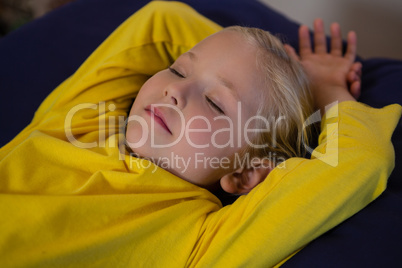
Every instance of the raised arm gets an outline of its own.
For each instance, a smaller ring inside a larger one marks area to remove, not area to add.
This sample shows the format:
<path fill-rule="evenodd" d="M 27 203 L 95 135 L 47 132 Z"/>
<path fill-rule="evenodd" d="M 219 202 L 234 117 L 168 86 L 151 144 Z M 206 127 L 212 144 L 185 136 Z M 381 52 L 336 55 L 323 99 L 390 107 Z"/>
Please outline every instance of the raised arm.
<path fill-rule="evenodd" d="M 166 68 L 180 55 L 209 35 L 221 29 L 221 27 L 201 16 L 194 10 L 182 3 L 172 5 L 163 1 L 156 1 L 150 3 L 130 17 L 111 34 L 89 57 L 71 77 L 54 90 L 41 106 L 36 114 L 36 117 L 55 109 L 61 109 L 68 110 L 75 105 L 88 102 L 94 103 L 112 101 L 117 101 L 113 103 L 119 108 L 128 110 L 134 98 L 145 81 L 159 71 Z M 123 100 L 127 100 L 124 105 L 120 105 Z"/>
<path fill-rule="evenodd" d="M 118 132 L 121 125 L 118 121 L 126 116 L 134 99 L 144 82 L 155 73 L 166 68 L 180 55 L 206 37 L 220 30 L 220 26 L 204 17 L 186 4 L 178 2 L 173 3 L 166 1 L 152 1 L 125 21 L 97 48 L 72 76 L 59 85 L 42 103 L 36 112 L 32 122 L 0 152 L 0 159 L 28 137 L 34 129 L 49 130 L 60 138 L 70 141 L 95 130 L 108 130 Z M 96 136 L 90 142 L 99 142 Z M 114 118 L 112 122 L 108 118 L 109 114 Z"/>
<path fill-rule="evenodd" d="M 288 51 L 304 65 L 311 80 L 317 108 L 324 110 L 326 106 L 335 101 L 340 103 L 327 110 L 322 119 L 322 128 L 318 146 L 312 154 L 312 159 L 291 158 L 271 171 L 265 180 L 247 195 L 241 197 L 233 204 L 209 215 L 204 225 L 201 238 L 190 261 L 193 266 L 208 267 L 270 267 L 279 265 L 311 241 L 362 209 L 384 191 L 389 176 L 394 166 L 394 154 L 391 142 L 391 136 L 401 114 L 401 106 L 393 105 L 377 110 L 354 101 L 360 89 L 360 64 L 354 63 L 356 48 L 356 38 L 354 33 L 349 33 L 347 53 L 342 55 L 339 27 L 335 23 L 332 27 L 332 49 L 327 54 L 322 23 L 319 19 L 315 23 L 315 48 L 314 53 L 311 47 L 307 27 L 301 26 L 300 33 L 301 56 L 297 56 L 293 49 L 288 46 Z"/>

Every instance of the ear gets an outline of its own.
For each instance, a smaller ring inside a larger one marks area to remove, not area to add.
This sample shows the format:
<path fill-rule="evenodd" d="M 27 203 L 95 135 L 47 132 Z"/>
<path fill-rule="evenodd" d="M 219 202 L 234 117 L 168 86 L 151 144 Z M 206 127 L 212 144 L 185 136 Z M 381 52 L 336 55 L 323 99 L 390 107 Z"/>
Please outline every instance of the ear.
<path fill-rule="evenodd" d="M 222 189 L 226 192 L 233 194 L 245 194 L 249 192 L 257 185 L 264 180 L 274 167 L 271 162 L 265 159 L 260 161 L 259 163 L 253 163 L 252 167 L 245 168 L 241 168 L 232 173 L 226 175 L 221 178 L 220 182 Z"/>

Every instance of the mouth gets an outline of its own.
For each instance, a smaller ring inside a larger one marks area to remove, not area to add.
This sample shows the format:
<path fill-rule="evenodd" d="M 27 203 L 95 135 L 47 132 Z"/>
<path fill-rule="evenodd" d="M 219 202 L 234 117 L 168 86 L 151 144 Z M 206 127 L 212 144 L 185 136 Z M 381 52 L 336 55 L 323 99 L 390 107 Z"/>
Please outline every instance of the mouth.
<path fill-rule="evenodd" d="M 171 131 L 167 125 L 164 117 L 161 111 L 157 108 L 150 105 L 148 105 L 145 109 L 146 112 L 150 115 L 152 119 L 156 122 L 169 133 L 172 135 L 172 133 Z"/>

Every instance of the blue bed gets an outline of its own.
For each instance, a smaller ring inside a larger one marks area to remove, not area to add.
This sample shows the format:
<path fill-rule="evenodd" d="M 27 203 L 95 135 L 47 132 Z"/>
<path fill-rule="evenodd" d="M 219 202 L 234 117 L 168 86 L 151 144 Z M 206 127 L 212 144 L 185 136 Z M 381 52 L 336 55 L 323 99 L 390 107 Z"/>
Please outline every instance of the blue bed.
<path fill-rule="evenodd" d="M 60 83 L 74 72 L 86 58 L 119 24 L 149 1 L 143 0 L 78 0 L 28 24 L 0 40 L 0 147 L 6 143 L 29 123 L 41 101 Z M 389 180 L 388 189 L 374 202 L 354 216 L 314 241 L 283 265 L 283 267 L 402 267 L 402 246 L 402 122 L 395 131 L 393 138 L 396 154 L 395 170 Z M 263 28 L 279 35 L 284 40 L 296 47 L 298 24 L 255 0 L 202 0 L 183 0 L 201 13 L 223 26 L 227 26 L 236 24 Z M 393 103 L 402 103 L 402 61 L 382 58 L 360 59 L 363 64 L 362 94 L 359 100 L 374 107 L 380 107 Z"/>

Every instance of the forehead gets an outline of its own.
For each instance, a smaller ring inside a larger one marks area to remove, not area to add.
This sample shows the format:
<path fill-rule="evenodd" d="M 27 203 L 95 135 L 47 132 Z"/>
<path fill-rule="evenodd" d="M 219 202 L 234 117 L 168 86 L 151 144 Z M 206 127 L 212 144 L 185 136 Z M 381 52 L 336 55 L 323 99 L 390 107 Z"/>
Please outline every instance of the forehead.
<path fill-rule="evenodd" d="M 203 40 L 190 50 L 196 53 L 202 54 L 202 58 L 203 57 L 210 59 L 214 57 L 221 59 L 243 62 L 243 64 L 247 64 L 253 62 L 255 63 L 256 51 L 256 47 L 250 43 L 242 33 L 230 30 L 223 30 L 208 37 Z"/>
<path fill-rule="evenodd" d="M 256 46 L 249 42 L 241 32 L 228 31 L 221 31 L 207 38 L 202 41 L 187 53 L 192 60 L 198 62 L 199 66 L 202 66 L 204 71 L 212 73 L 224 84 L 233 91 L 242 105 L 243 111 L 246 114 L 254 115 L 257 111 L 259 104 L 262 87 L 262 73 L 257 65 L 257 50 Z"/>

